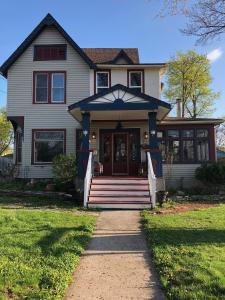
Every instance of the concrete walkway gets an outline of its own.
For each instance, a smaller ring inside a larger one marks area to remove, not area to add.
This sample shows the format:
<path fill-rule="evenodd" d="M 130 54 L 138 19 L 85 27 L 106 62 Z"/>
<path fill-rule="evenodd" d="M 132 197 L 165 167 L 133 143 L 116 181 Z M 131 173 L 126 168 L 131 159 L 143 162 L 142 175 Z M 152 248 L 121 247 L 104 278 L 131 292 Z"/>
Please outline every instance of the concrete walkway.
<path fill-rule="evenodd" d="M 148 252 L 144 236 L 140 230 L 140 211 L 102 211 L 98 219 L 97 228 L 88 249 L 84 254 L 76 271 L 73 278 L 73 282 L 67 291 L 65 300 L 93 300 L 97 299 L 106 300 L 113 300 L 126 299 L 141 300 L 143 299 L 148 300 L 152 299 L 157 300 L 165 299 L 159 287 Z"/>

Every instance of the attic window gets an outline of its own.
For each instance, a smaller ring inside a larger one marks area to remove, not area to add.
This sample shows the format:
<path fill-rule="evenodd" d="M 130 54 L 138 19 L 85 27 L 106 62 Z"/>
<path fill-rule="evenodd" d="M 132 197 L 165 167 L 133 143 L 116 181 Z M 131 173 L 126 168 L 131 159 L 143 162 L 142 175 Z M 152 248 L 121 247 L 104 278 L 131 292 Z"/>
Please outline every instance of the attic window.
<path fill-rule="evenodd" d="M 55 45 L 35 45 L 34 48 L 34 60 L 36 61 L 55 60 L 66 60 L 67 45 L 65 44 L 57 44 Z"/>

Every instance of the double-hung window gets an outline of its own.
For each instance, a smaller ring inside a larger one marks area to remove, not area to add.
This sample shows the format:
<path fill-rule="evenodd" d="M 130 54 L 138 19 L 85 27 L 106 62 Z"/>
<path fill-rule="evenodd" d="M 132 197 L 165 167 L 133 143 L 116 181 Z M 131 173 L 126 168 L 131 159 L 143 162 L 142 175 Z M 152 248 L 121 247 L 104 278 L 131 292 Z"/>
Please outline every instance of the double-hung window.
<path fill-rule="evenodd" d="M 66 73 L 64 72 L 41 72 L 37 71 L 39 72 L 34 72 L 34 103 L 40 104 L 53 103 L 65 103 L 66 99 Z"/>
<path fill-rule="evenodd" d="M 137 92 L 144 92 L 143 84 L 144 80 L 144 72 L 142 71 L 128 71 L 128 87 L 133 89 Z"/>
<path fill-rule="evenodd" d="M 99 71 L 97 72 L 96 73 L 96 93 L 102 92 L 109 88 L 110 86 L 110 71 Z"/>
<path fill-rule="evenodd" d="M 65 153 L 65 130 L 33 130 L 33 163 L 37 164 L 40 163 L 40 164 L 45 163 L 51 163 L 53 159 L 56 155 Z"/>

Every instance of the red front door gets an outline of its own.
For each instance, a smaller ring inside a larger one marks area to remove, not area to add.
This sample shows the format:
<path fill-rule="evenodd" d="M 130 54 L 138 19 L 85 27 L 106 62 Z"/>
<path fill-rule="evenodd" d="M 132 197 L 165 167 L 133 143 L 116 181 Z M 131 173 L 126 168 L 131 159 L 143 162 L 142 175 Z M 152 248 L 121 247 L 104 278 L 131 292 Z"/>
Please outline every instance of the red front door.
<path fill-rule="evenodd" d="M 128 175 L 128 133 L 113 133 L 112 136 L 112 175 Z"/>

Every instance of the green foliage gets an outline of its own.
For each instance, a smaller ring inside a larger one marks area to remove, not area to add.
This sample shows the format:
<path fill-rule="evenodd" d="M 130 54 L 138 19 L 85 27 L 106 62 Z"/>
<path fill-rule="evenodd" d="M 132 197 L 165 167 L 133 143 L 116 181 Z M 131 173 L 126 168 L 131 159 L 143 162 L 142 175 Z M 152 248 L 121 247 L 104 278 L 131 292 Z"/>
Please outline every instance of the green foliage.
<path fill-rule="evenodd" d="M 11 123 L 8 120 L 7 122 L 7 117 L 5 109 L 1 108 L 0 109 L 0 156 L 4 153 L 5 149 L 6 151 L 12 141 L 13 137 L 13 131 Z"/>
<path fill-rule="evenodd" d="M 26 210 L 4 209 L 0 209 L 1 240 L 0 249 L 0 299 L 29 299 L 50 300 L 63 299 L 65 290 L 71 279 L 74 269 L 78 264 L 80 256 L 88 244 L 95 222 L 95 217 L 88 215 L 76 215 L 70 212 Z"/>
<path fill-rule="evenodd" d="M 212 81 L 212 78 L 210 74 L 210 65 L 209 61 L 205 55 L 199 54 L 191 50 L 186 53 L 178 52 L 175 58 L 171 60 L 168 64 L 166 75 L 167 87 L 164 92 L 166 97 L 170 100 L 173 104 L 178 97 L 182 103 L 182 117 L 186 116 L 194 118 L 201 116 L 210 115 L 214 111 L 213 107 L 215 99 L 219 97 L 219 93 L 213 92 L 209 87 Z"/>
<path fill-rule="evenodd" d="M 215 300 L 224 299 L 225 291 L 225 217 L 225 205 L 220 205 L 219 207 L 197 210 L 190 212 L 179 214 L 153 215 L 146 211 L 142 213 L 143 222 L 148 242 L 148 245 L 151 250 L 157 268 L 159 272 L 161 284 L 166 293 L 167 299 L 172 300 Z"/>
<path fill-rule="evenodd" d="M 57 155 L 53 160 L 53 164 L 52 167 L 53 175 L 56 181 L 56 182 L 61 183 L 67 184 L 68 183 L 73 183 L 76 173 L 76 163 L 75 159 L 73 155 L 69 155 L 59 154 L 61 155 Z"/>
<path fill-rule="evenodd" d="M 211 183 L 217 185 L 221 184 L 225 184 L 225 164 L 222 162 L 214 162 L 212 163 L 204 164 L 200 167 L 196 169 L 195 174 L 196 179 L 197 179 L 207 184 Z"/>

